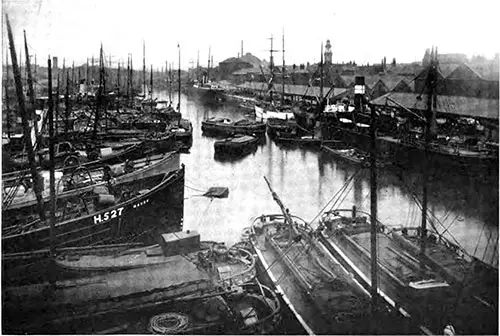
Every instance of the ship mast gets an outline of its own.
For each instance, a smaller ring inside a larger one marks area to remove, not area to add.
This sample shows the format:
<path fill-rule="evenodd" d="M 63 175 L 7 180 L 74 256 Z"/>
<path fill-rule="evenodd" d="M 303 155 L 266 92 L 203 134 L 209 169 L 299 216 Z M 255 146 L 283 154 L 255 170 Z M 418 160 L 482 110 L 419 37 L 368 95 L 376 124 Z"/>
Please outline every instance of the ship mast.
<path fill-rule="evenodd" d="M 208 83 L 210 80 L 210 67 L 211 51 L 211 46 L 209 46 L 208 64 L 207 71 L 207 75 L 206 82 Z"/>
<path fill-rule="evenodd" d="M 273 70 L 274 65 L 273 56 L 273 52 L 278 50 L 273 50 L 273 36 L 271 33 L 270 42 L 270 75 L 269 88 L 271 104 L 273 103 L 273 83 L 274 77 Z"/>
<path fill-rule="evenodd" d="M 32 78 L 30 59 L 25 31 L 23 31 L 24 35 L 25 54 L 26 60 L 26 68 L 28 88 L 28 96 L 29 100 L 28 109 L 28 118 L 33 121 L 34 130 L 35 134 L 34 142 L 34 147 L 35 151 L 40 141 L 40 135 L 41 137 L 40 131 L 42 130 L 38 130 L 38 122 L 35 117 L 36 112 L 35 111 L 35 94 L 33 84 L 33 76 Z"/>
<path fill-rule="evenodd" d="M 282 43 L 282 56 L 283 54 L 282 61 L 282 91 L 281 106 L 284 106 L 285 87 L 285 45 L 284 33 L 284 29 L 283 28 Z"/>
<path fill-rule="evenodd" d="M 289 227 L 289 237 L 291 241 L 292 235 L 292 233 L 296 234 L 295 228 L 293 224 L 293 220 L 290 214 L 288 209 L 286 208 L 285 207 L 283 203 L 277 194 L 272 188 L 268 180 L 264 175 L 264 178 L 270 190 L 273 197 L 273 198 L 280 208 L 284 216 L 285 221 L 286 223 Z"/>
<path fill-rule="evenodd" d="M 151 113 L 153 110 L 153 65 L 151 65 L 150 83 L 151 96 L 150 98 L 151 100 L 150 106 L 151 108 Z"/>
<path fill-rule="evenodd" d="M 43 206 L 43 201 L 40 188 L 41 184 L 40 177 L 37 171 L 35 160 L 35 154 L 33 149 L 33 145 L 31 140 L 28 119 L 26 114 L 25 97 L 22 89 L 21 76 L 21 72 L 18 66 L 13 36 L 7 13 L 6 16 L 6 22 L 13 70 L 19 109 L 22 119 L 23 135 L 25 142 L 33 183 L 34 188 L 37 201 L 37 208 L 39 215 L 41 221 L 45 221 L 46 218 Z"/>
<path fill-rule="evenodd" d="M 324 63 L 323 58 L 323 43 L 321 43 L 321 48 L 320 65 L 320 101 L 322 101 L 323 97 L 323 90 L 324 88 L 323 75 L 324 77 L 323 70 Z"/>
<path fill-rule="evenodd" d="M 145 54 L 145 41 L 143 41 L 143 91 L 146 98 L 146 71 Z"/>
<path fill-rule="evenodd" d="M 199 68 L 199 49 L 197 52 L 197 64 L 196 77 L 198 81 L 200 80 L 199 71 L 200 73 Z"/>
<path fill-rule="evenodd" d="M 66 85 L 65 104 L 65 128 L 67 133 L 69 130 L 69 118 L 70 112 L 71 106 L 70 108 L 69 89 L 70 86 L 69 81 L 69 72 L 67 72 L 66 79 Z M 56 115 L 57 117 L 57 112 Z M 57 132 L 57 127 L 56 130 Z"/>
<path fill-rule="evenodd" d="M 178 43 L 178 101 L 177 112 L 180 113 L 181 113 L 181 57 L 180 46 Z"/>
<path fill-rule="evenodd" d="M 371 216 L 370 220 L 371 224 L 370 237 L 371 263 L 371 288 L 370 290 L 372 302 L 372 321 L 375 334 L 376 332 L 376 316 L 378 304 L 378 269 L 377 246 L 377 210 L 378 212 L 377 203 L 378 202 L 377 195 L 377 174 L 376 159 L 377 155 L 376 132 L 376 114 L 375 109 L 372 105 L 371 110 L 370 141 L 371 141 L 370 164 L 370 212 Z M 361 102 L 361 113 L 363 110 L 363 105 Z M 360 91 L 364 92 L 364 84 L 363 87 Z M 355 92 L 357 91 L 355 86 Z"/>
<path fill-rule="evenodd" d="M 11 136 L 11 128 L 12 128 L 11 124 L 10 107 L 10 103 L 9 101 L 10 99 L 8 91 L 9 85 L 9 78 L 10 80 L 9 73 L 9 63 L 8 58 L 9 60 L 8 52 L 8 48 L 6 54 L 6 77 L 4 83 L 5 97 L 6 103 L 6 111 L 7 109 L 6 118 L 7 118 L 6 123 L 7 131 L 7 135 L 10 140 Z"/>
<path fill-rule="evenodd" d="M 117 93 L 119 96 L 120 92 L 121 81 L 120 74 L 121 70 L 120 61 L 118 62 L 117 79 Z"/>
<path fill-rule="evenodd" d="M 49 150 L 50 170 L 49 174 L 50 184 L 50 200 L 51 198 L 50 207 L 50 254 L 52 258 L 55 257 L 55 215 L 56 205 L 55 182 L 55 169 L 54 134 L 54 113 L 52 87 L 52 66 L 50 56 L 48 59 L 48 110 L 49 132 Z"/>
<path fill-rule="evenodd" d="M 169 105 L 171 105 L 172 101 L 172 77 L 173 79 L 172 70 L 172 65 L 170 62 L 169 66 L 168 77 L 168 87 L 169 101 Z"/>
<path fill-rule="evenodd" d="M 425 139 L 424 148 L 424 161 L 422 165 L 422 177 L 423 181 L 422 190 L 423 194 L 422 201 L 422 215 L 420 243 L 420 252 L 422 256 L 425 255 L 427 230 L 427 200 L 428 186 L 429 150 L 430 142 L 432 135 L 432 125 L 435 118 L 433 109 L 436 105 L 436 96 L 435 89 L 437 81 L 437 49 L 432 48 L 431 55 L 431 60 L 426 81 L 427 97 L 427 108 L 425 122 L 425 131 L 424 135 Z"/>

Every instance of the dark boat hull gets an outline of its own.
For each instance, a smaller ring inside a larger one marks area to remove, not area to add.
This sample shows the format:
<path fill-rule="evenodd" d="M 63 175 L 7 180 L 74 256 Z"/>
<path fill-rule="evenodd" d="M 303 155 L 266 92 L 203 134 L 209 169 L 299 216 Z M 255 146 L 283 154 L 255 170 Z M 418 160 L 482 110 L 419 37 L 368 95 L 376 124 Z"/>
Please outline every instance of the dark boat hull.
<path fill-rule="evenodd" d="M 207 103 L 220 102 L 225 101 L 224 90 L 220 89 L 214 89 L 216 90 L 206 87 L 197 87 L 192 86 L 188 87 L 188 94 L 189 94 L 202 101 Z"/>
<path fill-rule="evenodd" d="M 140 182 L 145 188 L 155 186 L 149 191 L 141 195 L 103 210 L 59 223 L 55 227 L 56 234 L 54 243 L 56 247 L 83 246 L 92 244 L 115 243 L 126 241 L 128 237 L 143 233 L 147 230 L 157 229 L 161 231 L 172 231 L 181 229 L 183 213 L 184 168 L 165 177 L 163 174 L 147 178 Z M 49 247 L 50 243 L 49 226 L 19 234 L 2 237 L 3 253 L 23 252 L 43 249 Z M 143 235 L 143 240 L 155 243 L 147 238 L 155 235 Z M 125 184 L 121 190 L 127 189 Z"/>
<path fill-rule="evenodd" d="M 56 224 L 54 244 L 55 248 L 73 247 L 133 242 L 134 243 L 155 244 L 161 233 L 182 231 L 184 210 L 184 167 L 167 175 L 158 175 L 149 178 L 143 184 L 156 185 L 150 191 L 106 209 Z M 50 227 L 46 227 L 19 234 L 2 237 L 2 276 L 4 282 L 13 282 L 20 281 L 28 276 L 32 282 L 47 278 L 47 261 L 49 255 L 34 253 L 38 250 L 47 250 L 50 246 Z"/>
<path fill-rule="evenodd" d="M 211 134 L 229 135 L 236 134 L 241 134 L 254 135 L 261 136 L 265 134 L 266 130 L 266 125 L 263 123 L 256 125 L 241 126 L 235 125 L 224 125 L 220 123 L 213 123 L 202 121 L 202 130 L 204 133 Z"/>
<path fill-rule="evenodd" d="M 258 141 L 256 137 L 254 140 L 243 143 L 236 144 L 227 142 L 219 141 L 221 142 L 215 142 L 214 145 L 215 156 L 219 158 L 229 157 L 234 156 L 236 157 L 241 156 L 248 154 L 252 152 L 257 149 Z"/>
<path fill-rule="evenodd" d="M 498 157 L 486 154 L 482 155 L 461 155 L 458 153 L 442 150 L 437 147 L 431 147 L 429 150 L 429 157 L 427 161 L 433 168 L 449 170 L 450 166 L 454 168 L 452 172 L 476 178 L 498 180 Z M 421 165 L 425 158 L 425 148 L 421 145 L 405 142 L 389 137 L 379 136 L 377 139 L 377 146 L 380 158 L 396 163 L 401 166 L 406 167 L 417 167 Z M 368 132 L 358 132 L 353 129 L 344 128 L 327 125 L 324 131 L 332 135 L 333 138 L 344 142 L 348 145 L 359 149 L 366 152 L 370 152 L 370 137 Z"/>

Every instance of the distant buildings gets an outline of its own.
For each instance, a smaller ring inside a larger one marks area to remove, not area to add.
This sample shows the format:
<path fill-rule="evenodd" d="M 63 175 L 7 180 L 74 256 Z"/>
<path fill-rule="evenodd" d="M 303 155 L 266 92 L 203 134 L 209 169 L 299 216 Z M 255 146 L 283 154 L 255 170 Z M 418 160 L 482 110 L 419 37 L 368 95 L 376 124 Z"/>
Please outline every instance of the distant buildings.
<path fill-rule="evenodd" d="M 425 83 L 425 67 L 429 62 L 431 52 L 427 49 L 421 62 L 416 62 L 404 64 L 397 64 L 394 58 L 388 64 L 383 57 L 381 64 L 363 65 L 357 65 L 353 62 L 338 64 L 332 62 L 332 47 L 329 39 L 325 43 L 323 77 L 324 86 L 346 89 L 348 95 L 353 89 L 355 76 L 364 76 L 368 96 L 372 99 L 379 97 L 391 92 L 404 93 L 416 93 L 421 94 Z M 477 56 L 469 60 L 465 54 L 439 54 L 439 82 L 436 89 L 438 95 L 472 97 L 499 100 L 499 69 L 498 55 L 492 60 L 488 60 L 483 57 Z M 229 80 L 236 84 L 248 82 L 264 83 L 269 82 L 271 76 L 268 63 L 260 60 L 248 52 L 245 56 L 237 58 L 231 58 L 219 63 L 219 69 L 220 79 Z M 283 74 L 280 65 L 274 68 L 273 80 L 276 85 L 280 84 L 284 81 L 285 85 L 319 86 L 319 63 L 310 65 L 287 65 Z"/>

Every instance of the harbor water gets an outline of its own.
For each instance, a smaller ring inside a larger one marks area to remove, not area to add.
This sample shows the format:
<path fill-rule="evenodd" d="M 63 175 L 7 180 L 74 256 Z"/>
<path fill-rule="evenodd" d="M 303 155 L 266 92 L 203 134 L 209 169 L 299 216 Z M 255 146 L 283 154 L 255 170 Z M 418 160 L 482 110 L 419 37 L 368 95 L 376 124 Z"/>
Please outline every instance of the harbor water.
<path fill-rule="evenodd" d="M 267 137 L 259 146 L 256 151 L 242 158 L 220 161 L 214 157 L 214 138 L 202 134 L 201 124 L 204 119 L 211 117 L 225 117 L 235 120 L 249 117 L 235 104 L 205 105 L 183 94 L 181 101 L 181 111 L 184 118 L 188 118 L 193 124 L 193 145 L 189 154 L 182 154 L 181 160 L 186 166 L 184 229 L 197 230 L 205 240 L 224 241 L 230 245 L 238 241 L 243 228 L 249 226 L 252 218 L 264 214 L 280 212 L 264 180 L 265 175 L 291 213 L 317 225 L 321 211 L 338 191 L 352 178 L 341 204 L 343 208 L 351 208 L 354 204 L 361 210 L 370 211 L 370 201 L 369 170 L 340 160 L 318 149 L 279 146 Z M 429 171 L 428 206 L 434 215 L 429 218 L 439 231 L 452 235 L 467 252 L 488 263 L 498 265 L 498 184 L 482 183 L 467 176 L 455 174 L 443 166 L 438 170 Z M 421 222 L 421 213 L 412 195 L 422 200 L 422 174 L 419 168 L 398 173 L 382 167 L 378 175 L 378 218 L 386 226 L 419 226 Z M 229 197 L 224 199 L 212 199 L 201 196 L 211 186 L 229 187 Z M 155 94 L 161 99 L 167 99 L 167 92 L 160 91 Z"/>

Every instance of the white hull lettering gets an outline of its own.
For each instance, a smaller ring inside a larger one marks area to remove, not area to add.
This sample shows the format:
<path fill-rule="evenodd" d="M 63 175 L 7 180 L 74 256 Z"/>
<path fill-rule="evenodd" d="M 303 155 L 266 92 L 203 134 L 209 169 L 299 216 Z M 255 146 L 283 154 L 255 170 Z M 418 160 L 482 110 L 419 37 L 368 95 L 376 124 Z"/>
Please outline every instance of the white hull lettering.
<path fill-rule="evenodd" d="M 121 216 L 123 211 L 124 207 L 120 207 L 120 208 L 115 209 L 96 215 L 93 216 L 94 224 L 97 224 L 108 221 L 111 219 L 113 219 Z"/>

